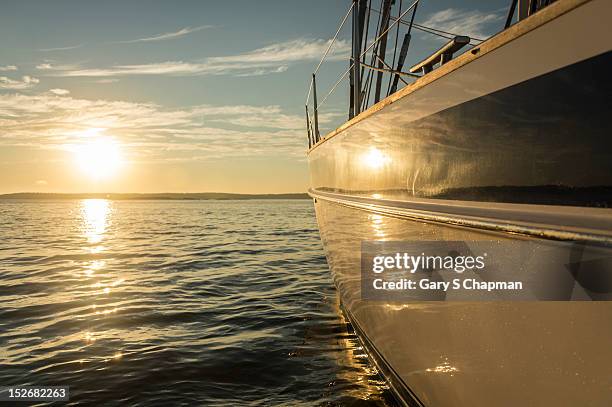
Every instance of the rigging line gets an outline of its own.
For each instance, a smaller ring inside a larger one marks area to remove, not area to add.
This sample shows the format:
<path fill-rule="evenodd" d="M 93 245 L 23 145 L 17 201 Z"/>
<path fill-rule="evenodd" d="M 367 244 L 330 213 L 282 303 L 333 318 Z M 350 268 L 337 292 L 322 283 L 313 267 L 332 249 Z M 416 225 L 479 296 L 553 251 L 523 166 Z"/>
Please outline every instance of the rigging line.
<path fill-rule="evenodd" d="M 318 71 L 324 60 L 328 54 L 340 31 L 345 23 L 347 19 L 354 7 L 355 2 L 351 2 L 351 6 L 346 14 L 343 19 L 335 34 L 331 40 L 330 43 L 315 70 L 313 73 L 316 74 Z"/>
<path fill-rule="evenodd" d="M 371 9 L 368 5 L 366 5 L 367 9 L 367 15 L 365 25 L 365 33 L 363 37 L 366 43 L 367 43 L 367 38 L 369 31 L 369 25 L 370 21 Z M 363 78 L 364 74 L 364 69 L 362 68 L 360 73 L 360 77 Z M 372 0 L 367 0 L 366 4 L 370 4 Z"/>
<path fill-rule="evenodd" d="M 369 70 L 368 71 L 368 83 L 367 88 L 364 89 L 364 99 L 362 102 L 362 111 L 367 109 L 367 107 L 369 104 L 371 90 L 372 86 L 371 87 L 373 76 L 373 71 Z"/>
<path fill-rule="evenodd" d="M 368 51 L 376 45 L 378 45 L 381 38 L 384 36 L 392 29 L 394 25 L 398 24 L 401 20 L 401 18 L 405 15 L 411 10 L 418 4 L 420 0 L 415 0 L 404 12 L 400 13 L 397 19 L 393 23 L 389 25 L 385 31 L 378 35 L 376 39 L 370 45 L 370 46 L 366 48 L 360 56 L 358 61 L 361 61 L 361 57 L 367 54 Z M 382 62 L 383 64 L 388 66 L 383 60 Z M 380 17 L 382 13 L 379 12 Z M 405 81 L 402 79 L 403 83 Z M 374 55 L 374 50 L 373 53 Z"/>
<path fill-rule="evenodd" d="M 338 80 L 330 90 L 327 94 L 315 108 L 316 109 L 313 110 L 318 111 L 318 109 L 326 100 L 335 89 L 338 85 L 346 76 L 351 70 L 353 68 L 354 64 L 355 63 L 351 63 L 348 70 L 347 69 L 344 73 Z"/>
<path fill-rule="evenodd" d="M 306 107 L 307 125 L 307 131 L 309 139 L 309 143 L 311 139 L 313 134 L 312 127 L 312 123 L 309 112 L 308 111 L 307 104 Z"/>
<path fill-rule="evenodd" d="M 415 23 L 413 23 L 414 27 L 423 31 L 431 33 L 429 34 L 440 35 L 436 33 L 440 33 L 445 34 L 453 36 L 458 36 L 458 34 L 453 33 L 442 30 L 436 28 L 430 27 Z M 392 20 L 399 20 L 400 23 L 406 25 L 410 25 L 410 23 L 400 18 L 395 17 L 391 17 Z M 477 38 L 472 38 L 470 39 L 480 42 L 484 42 L 485 40 Z M 374 8 L 371 10 L 377 13 L 381 15 L 381 11 Z M 430 29 L 432 31 L 426 31 Z M 441 35 L 444 38 L 448 38 Z"/>
<path fill-rule="evenodd" d="M 391 71 L 393 71 L 393 68 L 389 66 L 386 62 L 377 55 L 376 54 L 377 59 L 385 66 Z M 407 85 L 409 84 L 400 77 L 399 79 Z"/>
<path fill-rule="evenodd" d="M 305 105 L 308 105 L 309 100 L 312 90 L 313 82 L 312 77 L 311 75 L 309 89 L 307 93 L 307 97 L 305 103 Z"/>
<path fill-rule="evenodd" d="M 408 76 L 416 78 L 420 78 L 421 76 L 419 75 L 406 72 L 399 71 L 390 69 L 380 68 L 363 63 L 361 64 L 372 70 L 382 72 L 395 74 Z M 409 84 L 408 83 L 404 81 L 405 84 Z"/>
<path fill-rule="evenodd" d="M 430 31 L 426 28 L 416 26 L 416 24 L 414 24 L 414 28 L 423 32 L 443 38 L 450 40 L 454 40 L 454 37 L 441 34 L 436 32 Z M 470 43 L 467 44 L 468 46 L 475 47 L 480 45 L 480 43 L 477 44 L 471 43 L 471 41 L 474 38 L 470 38 L 470 42 Z M 475 39 L 479 42 L 480 40 Z"/>
<path fill-rule="evenodd" d="M 415 23 L 413 26 L 414 28 L 423 32 L 437 36 L 443 38 L 451 40 L 455 37 L 450 36 L 435 32 L 436 31 L 431 31 L 428 29 L 418 26 Z"/>
<path fill-rule="evenodd" d="M 317 66 L 313 74 L 317 75 L 316 74 L 320 68 L 324 60 L 328 54 L 337 37 L 339 33 L 346 21 L 348 17 L 353 9 L 355 3 L 352 2 L 350 7 L 343 19 L 335 34 L 331 40 L 325 52 Z M 309 90 L 307 95 L 306 104 L 308 104 L 309 99 L 312 89 L 312 81 L 311 79 Z"/>
<path fill-rule="evenodd" d="M 452 40 L 456 37 L 449 36 L 431 31 L 425 28 L 416 26 L 416 24 L 414 24 L 414 28 L 423 32 L 443 38 L 450 40 Z M 470 38 L 470 42 L 470 43 L 466 44 L 471 47 L 476 47 L 480 45 L 480 43 L 475 44 L 471 42 L 474 38 Z M 481 40 L 476 40 L 479 41 Z"/>
<path fill-rule="evenodd" d="M 361 110 L 365 110 L 369 104 L 370 92 L 372 84 L 373 76 L 373 71 L 369 70 L 367 72 L 367 77 L 363 87 L 362 91 L 365 97 L 361 102 Z M 379 12 L 376 26 L 375 37 L 378 37 L 382 18 L 381 14 Z M 374 64 L 375 60 L 374 51 L 370 57 L 370 64 Z M 364 49 L 367 44 L 367 37 L 365 37 L 365 42 Z M 366 68 L 362 68 L 362 74 L 365 69 Z M 371 5 L 373 0 L 370 0 Z M 366 59 L 367 55 L 363 58 Z"/>
<path fill-rule="evenodd" d="M 420 24 L 414 23 L 414 26 L 418 28 L 427 29 L 437 32 L 453 36 L 457 36 L 459 34 L 456 34 L 442 30 L 436 28 L 425 26 Z M 469 38 L 471 39 L 480 42 L 484 42 L 485 40 L 477 38 L 471 37 Z"/>
<path fill-rule="evenodd" d="M 311 119 L 310 114 L 307 109 L 306 111 L 307 119 L 307 123 L 311 124 L 309 123 L 311 123 Z"/>
<path fill-rule="evenodd" d="M 398 23 L 404 15 L 408 13 L 419 1 L 420 0 L 416 0 L 416 1 L 402 13 L 399 16 L 393 23 L 389 25 L 385 31 L 379 35 L 367 49 L 361 54 L 359 59 L 369 51 L 374 45 L 378 43 L 382 37 L 386 35 L 388 31 L 392 29 L 394 25 Z"/>
<path fill-rule="evenodd" d="M 373 72 L 372 70 L 368 70 L 368 78 L 367 91 L 365 87 L 364 89 L 365 97 L 362 101 L 362 111 L 367 109 L 367 107 L 369 103 L 370 96 L 372 85 L 371 87 L 373 76 Z"/>
<path fill-rule="evenodd" d="M 400 25 L 399 23 L 396 27 L 396 33 L 394 45 L 394 49 L 392 62 L 391 67 L 395 66 L 397 49 L 398 44 L 399 32 Z M 390 91 L 393 77 L 394 76 L 390 75 L 389 78 L 387 90 L 387 95 L 388 97 Z M 400 0 L 399 5 L 398 14 L 401 14 L 402 6 L 402 0 Z"/>
<path fill-rule="evenodd" d="M 372 73 L 374 73 L 370 70 L 367 70 L 368 76 L 367 83 L 364 87 L 362 94 L 361 107 L 361 111 L 366 110 L 369 100 L 370 88 L 371 90 L 370 82 L 372 78 Z"/>
<path fill-rule="evenodd" d="M 382 16 L 379 12 L 378 17 L 377 23 L 376 25 L 375 38 L 379 36 L 381 23 Z M 373 64 L 375 60 L 374 53 L 378 48 L 378 43 L 376 47 L 372 52 L 372 54 L 370 60 L 372 65 Z M 364 46 L 367 45 L 367 39 L 366 37 L 366 42 Z M 364 59 L 367 58 L 367 54 L 364 58 Z M 368 71 L 369 74 L 371 74 L 371 71 Z"/>
<path fill-rule="evenodd" d="M 369 104 L 370 94 L 373 76 L 373 71 L 368 69 L 367 73 L 367 77 L 366 82 L 364 86 L 363 92 L 365 97 L 362 101 L 362 110 L 365 110 Z M 373 65 L 374 61 L 375 61 L 374 56 L 372 53 L 371 60 L 371 65 Z"/>
<path fill-rule="evenodd" d="M 369 103 L 370 96 L 373 80 L 374 73 L 372 70 L 368 70 L 367 73 L 367 78 L 366 83 L 364 86 L 364 91 L 365 97 L 363 101 L 362 102 L 362 110 L 366 109 Z M 373 65 L 375 61 L 374 53 L 372 51 L 371 59 L 371 63 L 369 64 Z"/>
<path fill-rule="evenodd" d="M 331 89 L 318 105 L 314 107 L 314 111 L 318 111 L 318 109 L 335 89 L 338 85 L 351 70 L 355 63 L 360 63 L 361 59 L 372 47 L 378 43 L 383 36 L 387 34 L 388 31 L 392 29 L 394 25 L 398 23 L 404 15 L 408 13 L 420 0 L 415 0 L 410 7 L 409 7 L 402 13 L 399 16 L 392 24 L 387 27 L 387 29 L 376 38 L 369 47 L 368 47 L 359 55 L 358 60 L 353 62 L 350 66 L 348 70 L 341 76 Z M 383 60 L 382 63 L 388 66 Z"/>
<path fill-rule="evenodd" d="M 309 134 L 309 142 L 312 144 L 317 144 L 315 140 L 314 143 L 312 141 L 313 138 L 312 125 L 310 121 L 308 121 L 307 124 L 307 131 Z"/>

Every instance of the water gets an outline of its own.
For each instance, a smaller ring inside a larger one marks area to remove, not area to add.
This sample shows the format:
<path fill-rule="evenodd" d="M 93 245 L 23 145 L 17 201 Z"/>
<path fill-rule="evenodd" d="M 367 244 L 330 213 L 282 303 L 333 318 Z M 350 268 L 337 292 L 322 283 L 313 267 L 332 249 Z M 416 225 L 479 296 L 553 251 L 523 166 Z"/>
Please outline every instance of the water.
<path fill-rule="evenodd" d="M 72 404 L 147 405 L 383 405 L 391 396 L 339 315 L 336 297 L 318 235 L 311 201 L 136 201 L 76 200 L 72 201 L 0 201 L 0 384 L 5 385 L 70 385 Z"/>

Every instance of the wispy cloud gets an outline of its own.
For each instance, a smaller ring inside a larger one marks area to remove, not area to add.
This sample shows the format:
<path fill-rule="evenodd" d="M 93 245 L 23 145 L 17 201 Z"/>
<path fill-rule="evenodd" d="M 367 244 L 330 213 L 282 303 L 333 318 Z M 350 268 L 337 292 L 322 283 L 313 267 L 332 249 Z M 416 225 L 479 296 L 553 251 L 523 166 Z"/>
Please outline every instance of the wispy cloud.
<path fill-rule="evenodd" d="M 249 128 L 273 129 L 292 130 L 303 133 L 305 130 L 305 119 L 295 115 L 287 114 L 278 106 L 271 106 L 261 109 L 251 110 L 246 106 L 239 106 L 240 113 L 237 114 L 228 108 L 220 112 L 215 108 L 207 107 L 203 110 L 205 116 L 207 111 L 212 116 L 209 120 L 216 123 L 223 124 L 229 124 Z M 339 116 L 344 116 L 346 113 L 328 112 L 319 115 L 319 122 L 323 127 Z"/>
<path fill-rule="evenodd" d="M 211 57 L 203 61 L 188 62 L 182 61 L 169 61 L 146 64 L 128 65 L 117 65 L 107 68 L 98 68 L 57 70 L 55 76 L 68 76 L 103 77 L 127 75 L 216 75 L 229 74 L 245 76 L 259 75 L 283 72 L 287 70 L 290 64 L 305 61 L 314 61 L 320 58 L 329 45 L 329 41 L 321 40 L 298 39 L 265 46 L 245 53 L 227 56 Z M 329 60 L 344 59 L 349 54 L 350 46 L 347 41 L 338 40 L 328 55 Z M 50 69 L 44 64 L 46 69 Z"/>
<path fill-rule="evenodd" d="M 43 52 L 47 52 L 62 51 L 75 49 L 80 48 L 84 45 L 82 44 L 78 44 L 80 45 L 69 46 L 52 48 L 40 49 L 37 51 Z"/>
<path fill-rule="evenodd" d="M 260 76 L 269 74 L 274 73 L 280 73 L 284 72 L 288 70 L 288 65 L 282 65 L 276 68 L 263 68 L 257 69 L 250 71 L 236 74 L 236 76 L 243 77 L 256 76 Z"/>
<path fill-rule="evenodd" d="M 43 63 L 36 65 L 36 69 L 41 70 L 49 70 L 53 69 L 53 66 L 49 63 Z"/>
<path fill-rule="evenodd" d="M 185 27 L 177 31 L 160 34 L 153 35 L 153 36 L 136 39 L 123 41 L 118 41 L 115 43 L 134 43 L 141 42 L 160 41 L 174 39 L 185 36 L 192 33 L 206 29 L 215 27 L 211 25 L 203 25 L 196 27 Z"/>
<path fill-rule="evenodd" d="M 156 104 L 119 101 L 78 99 L 67 95 L 59 97 L 52 93 L 47 92 L 39 95 L 11 94 L 0 94 L 0 141 L 3 146 L 18 146 L 69 151 L 75 144 L 80 142 L 83 134 L 92 128 L 105 129 L 101 132 L 113 137 L 123 144 L 131 160 L 153 162 L 217 159 L 230 156 L 250 157 L 266 155 L 279 155 L 303 157 L 305 140 L 302 115 L 287 113 L 277 105 L 265 106 L 238 105 L 228 106 L 197 105 L 178 109 L 168 109 Z M 328 123 L 331 117 L 321 116 L 321 123 Z"/>
<path fill-rule="evenodd" d="M 209 58 L 209 63 L 252 63 L 291 62 L 320 59 L 329 45 L 329 41 L 321 40 L 297 39 L 295 40 L 272 44 L 246 53 L 230 56 L 215 57 Z M 334 45 L 327 58 L 331 60 L 346 59 L 350 50 L 350 44 L 344 40 L 337 40 Z"/>
<path fill-rule="evenodd" d="M 164 75 L 168 74 L 175 75 L 186 75 L 203 73 L 210 70 L 206 64 L 191 63 L 180 61 L 169 61 L 156 63 L 133 65 L 117 65 L 110 68 L 98 68 L 67 70 L 57 70 L 56 76 L 83 77 L 99 77 L 129 75 Z"/>
<path fill-rule="evenodd" d="M 50 93 L 59 96 L 64 96 L 69 94 L 70 92 L 69 90 L 58 88 L 54 88 L 49 90 Z"/>
<path fill-rule="evenodd" d="M 4 66 L 0 66 L 0 71 L 14 71 L 18 70 L 17 66 L 13 65 L 6 65 Z"/>
<path fill-rule="evenodd" d="M 500 21 L 503 16 L 497 12 L 484 12 L 476 10 L 462 10 L 453 8 L 449 8 L 431 14 L 422 24 L 428 26 L 461 35 L 466 35 L 475 38 L 486 38 L 492 34 L 496 29 L 492 29 L 491 24 Z"/>
<path fill-rule="evenodd" d="M 36 85 L 40 82 L 37 78 L 26 75 L 19 79 L 14 80 L 4 76 L 0 76 L 0 89 L 22 90 L 31 88 Z"/>
<path fill-rule="evenodd" d="M 63 71 L 79 69 L 80 67 L 79 65 L 75 64 L 65 64 L 57 65 L 53 63 L 49 62 L 45 62 L 40 64 L 36 65 L 36 69 L 46 71 Z"/>

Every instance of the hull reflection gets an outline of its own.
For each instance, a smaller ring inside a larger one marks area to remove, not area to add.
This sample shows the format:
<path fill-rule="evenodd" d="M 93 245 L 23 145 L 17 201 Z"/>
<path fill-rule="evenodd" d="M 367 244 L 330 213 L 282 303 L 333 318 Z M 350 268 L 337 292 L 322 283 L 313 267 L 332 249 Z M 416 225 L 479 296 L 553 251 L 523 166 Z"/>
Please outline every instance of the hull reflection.
<path fill-rule="evenodd" d="M 407 303 L 361 300 L 360 249 L 362 240 L 428 241 L 440 239 L 462 241 L 491 240 L 513 240 L 515 236 L 481 230 L 394 218 L 318 199 L 315 205 L 320 229 L 328 260 L 345 312 L 380 368 L 390 380 L 392 388 L 408 402 L 414 398 L 424 405 L 447 406 L 461 405 L 484 406 L 548 405 L 563 406 L 583 405 L 585 398 L 594 401 L 593 405 L 607 405 L 612 397 L 609 391 L 610 356 L 609 344 L 612 338 L 612 308 L 609 302 L 562 302 L 552 301 L 530 302 L 413 302 Z M 552 246 L 555 242 L 534 240 L 535 245 Z"/>

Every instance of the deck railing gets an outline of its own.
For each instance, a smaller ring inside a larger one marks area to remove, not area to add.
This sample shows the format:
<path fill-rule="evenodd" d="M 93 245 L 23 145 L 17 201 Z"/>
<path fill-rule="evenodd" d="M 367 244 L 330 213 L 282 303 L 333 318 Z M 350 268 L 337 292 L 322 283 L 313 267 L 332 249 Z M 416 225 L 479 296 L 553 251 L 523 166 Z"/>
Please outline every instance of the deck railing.
<path fill-rule="evenodd" d="M 412 23 L 416 12 L 416 8 L 420 0 L 416 0 L 406 9 L 402 11 L 400 6 L 400 15 L 393 19 L 387 11 L 387 23 L 381 25 L 376 37 L 362 52 L 360 48 L 363 36 L 361 30 L 367 10 L 369 19 L 369 11 L 375 10 L 370 7 L 368 1 L 360 0 L 352 0 L 351 5 L 342 19 L 324 54 L 312 74 L 305 103 L 306 118 L 309 148 L 320 140 L 318 121 L 319 109 L 333 93 L 341 82 L 345 79 L 347 75 L 351 74 L 351 102 L 349 118 L 356 116 L 365 106 L 361 106 L 366 92 L 362 88 L 360 79 L 363 69 L 375 70 L 381 75 L 386 72 L 394 75 L 401 79 L 399 75 L 410 76 L 419 76 L 410 73 L 395 69 L 384 61 L 384 55 L 381 59 L 375 47 L 382 43 L 386 43 L 387 35 L 394 26 L 399 26 L 402 17 L 412 11 Z M 353 51 L 349 68 L 342 73 L 319 103 L 317 99 L 316 76 L 351 13 L 353 14 L 353 31 L 352 35 Z M 376 57 L 379 67 L 362 62 L 363 58 L 371 51 Z M 405 56 L 408 46 L 403 46 L 404 52 L 400 52 L 400 60 Z M 312 117 L 308 106 L 312 95 Z M 378 79 L 376 88 L 379 89 L 382 79 Z M 408 44 L 409 40 L 404 39 L 404 43 Z M 389 3 L 390 11 L 390 0 L 382 0 Z M 409 32 L 405 35 L 410 36 Z"/>
<path fill-rule="evenodd" d="M 386 97 L 396 92 L 400 81 L 405 85 L 410 84 L 405 78 L 413 79 L 423 76 L 432 70 L 434 65 L 447 63 L 458 50 L 467 45 L 477 46 L 485 40 L 477 38 L 470 37 L 419 24 L 414 21 L 420 0 L 415 0 L 404 10 L 402 0 L 380 0 L 380 8 L 371 7 L 374 0 L 352 0 L 348 9 L 311 76 L 305 103 L 306 123 L 309 149 L 321 140 L 319 128 L 319 112 L 321 107 L 334 92 L 342 81 L 349 75 L 350 96 L 348 118 L 351 119 L 372 105 L 380 102 L 384 75 L 388 78 Z M 348 69 L 343 71 L 321 100 L 317 99 L 317 74 L 337 40 L 340 33 L 352 13 L 352 50 Z M 410 45 L 412 29 L 450 40 L 445 45 L 420 63 L 415 65 L 407 73 L 403 70 Z M 513 20 L 517 8 L 517 20 L 524 18 L 555 0 L 512 0 L 504 28 L 508 27 Z M 368 45 L 368 32 L 370 28 L 370 17 L 373 11 L 379 17 L 373 41 Z M 391 61 L 385 60 L 389 36 L 394 28 L 396 33 L 392 43 L 393 57 Z M 406 27 L 406 32 L 400 38 L 400 25 Z M 391 16 L 394 6 L 397 10 L 397 16 Z M 372 101 L 371 88 L 374 87 L 374 96 Z M 364 61 L 369 58 L 370 62 Z"/>

